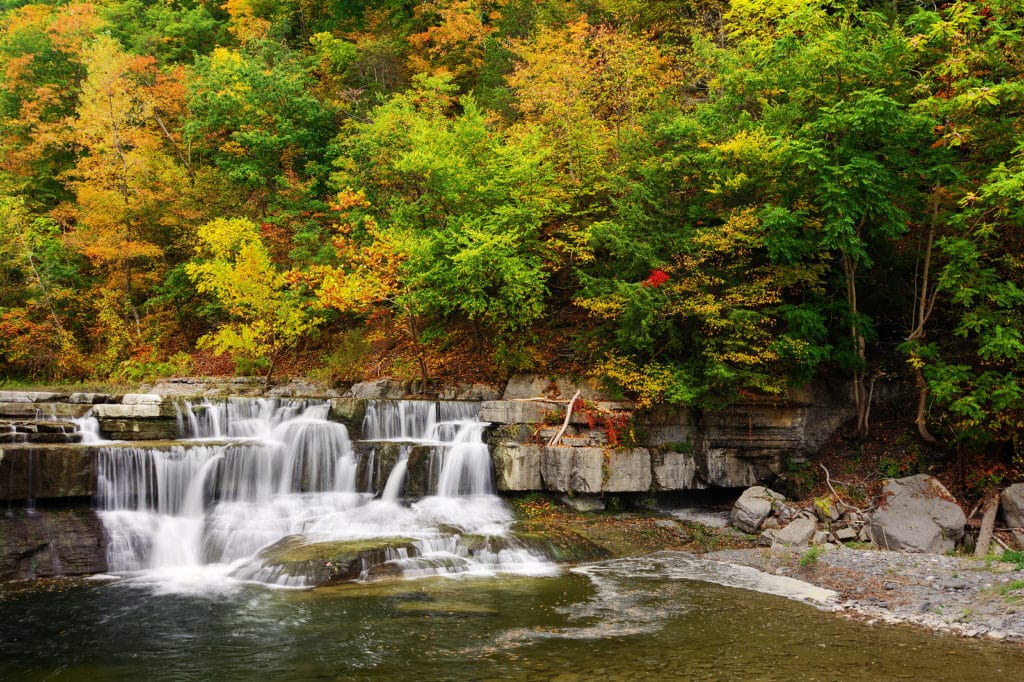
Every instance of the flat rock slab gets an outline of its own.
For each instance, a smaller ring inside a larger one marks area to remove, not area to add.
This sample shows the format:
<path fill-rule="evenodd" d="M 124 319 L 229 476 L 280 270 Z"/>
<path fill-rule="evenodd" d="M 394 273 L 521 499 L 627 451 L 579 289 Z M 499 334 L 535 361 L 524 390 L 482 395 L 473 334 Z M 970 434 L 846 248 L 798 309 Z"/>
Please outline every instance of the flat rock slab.
<path fill-rule="evenodd" d="M 815 520 L 805 516 L 800 516 L 780 530 L 773 532 L 773 546 L 780 545 L 787 547 L 805 547 L 809 545 L 817 532 L 817 524 Z"/>

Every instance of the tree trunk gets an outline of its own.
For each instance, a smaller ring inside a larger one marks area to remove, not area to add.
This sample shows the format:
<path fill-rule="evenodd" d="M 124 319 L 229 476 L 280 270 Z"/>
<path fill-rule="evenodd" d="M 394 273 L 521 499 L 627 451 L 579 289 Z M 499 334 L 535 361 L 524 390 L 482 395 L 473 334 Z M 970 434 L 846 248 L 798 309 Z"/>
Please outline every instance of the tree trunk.
<path fill-rule="evenodd" d="M 428 377 L 427 366 L 424 355 L 421 352 L 417 357 L 417 361 L 420 369 L 421 379 L 421 384 L 419 392 L 420 395 L 424 394 L 427 389 Z"/>
<path fill-rule="evenodd" d="M 270 362 L 265 378 L 264 389 L 269 390 L 272 384 L 272 376 L 281 352 L 281 350 L 278 350 L 269 358 Z"/>
<path fill-rule="evenodd" d="M 925 442 L 934 444 L 938 442 L 936 438 L 931 434 L 927 427 L 926 412 L 928 392 L 928 385 L 919 367 L 915 367 L 915 376 L 918 392 L 918 401 L 915 422 L 919 435 Z"/>
<path fill-rule="evenodd" d="M 906 338 L 908 342 L 924 340 L 925 327 L 934 309 L 938 294 L 938 287 L 931 283 L 931 269 L 933 249 L 939 214 L 939 200 L 941 188 L 937 186 L 932 188 L 932 212 L 923 252 L 920 277 L 915 277 L 915 296 L 912 328 Z M 928 385 L 921 369 L 922 360 L 912 356 L 911 361 L 914 369 L 915 381 L 918 392 L 918 398 L 915 422 L 919 435 L 926 443 L 938 443 L 927 427 L 926 413 L 928 393 Z"/>
<path fill-rule="evenodd" d="M 854 399 L 857 419 L 854 434 L 855 440 L 862 440 L 868 437 L 869 400 L 868 392 L 865 386 L 865 380 L 867 367 L 866 354 L 866 340 L 860 327 L 858 318 L 859 312 L 856 278 L 857 265 L 851 255 L 844 252 L 841 256 L 841 263 L 844 277 L 850 322 L 850 333 L 856 356 L 857 367 L 852 372 Z M 863 218 L 857 229 L 859 234 L 864 222 Z"/>
<path fill-rule="evenodd" d="M 984 558 L 988 553 L 989 547 L 991 543 L 996 515 L 999 505 L 999 501 L 1000 497 L 999 493 L 994 493 L 989 498 L 986 504 L 978 539 L 975 550 L 975 557 L 980 558 Z"/>

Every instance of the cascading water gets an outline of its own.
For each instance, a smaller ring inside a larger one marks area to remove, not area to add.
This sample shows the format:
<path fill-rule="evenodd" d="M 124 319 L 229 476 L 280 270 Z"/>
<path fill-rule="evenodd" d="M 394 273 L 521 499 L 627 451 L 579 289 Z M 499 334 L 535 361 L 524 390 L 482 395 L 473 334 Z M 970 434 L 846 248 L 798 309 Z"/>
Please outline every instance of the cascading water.
<path fill-rule="evenodd" d="M 485 495 L 493 492 L 492 467 L 488 449 L 483 439 L 483 431 L 486 425 L 478 420 L 479 406 L 471 402 L 370 401 L 363 421 L 363 436 L 366 441 L 398 442 L 431 447 L 430 478 L 433 490 L 441 497 L 454 497 L 462 495 Z M 396 500 L 405 474 L 409 451 L 403 448 L 385 488 L 385 495 Z"/>
<path fill-rule="evenodd" d="M 285 575 L 266 565 L 259 551 L 286 537 L 297 536 L 305 543 L 358 541 L 402 537 L 412 542 L 411 550 L 390 551 L 387 558 L 408 576 L 428 573 L 513 571 L 535 573 L 551 573 L 552 567 L 506 538 L 512 515 L 492 490 L 491 465 L 476 404 L 399 401 L 370 403 L 364 423 L 364 438 L 376 444 L 400 442 L 397 460 L 377 500 L 372 491 L 357 491 L 357 478 L 372 483 L 372 476 L 357 476 L 361 465 L 344 426 L 327 420 L 329 406 L 322 402 L 233 399 L 221 403 L 185 404 L 178 414 L 179 431 L 188 439 L 157 447 L 142 448 L 110 443 L 99 451 L 98 494 L 101 517 L 109 534 L 108 559 L 112 571 L 150 577 L 190 589 L 198 580 L 200 587 L 229 578 L 292 585 L 304 585 L 303 579 Z M 405 506 L 400 503 L 410 450 L 415 446 L 429 448 L 436 465 L 436 493 Z M 480 538 L 503 538 L 501 543 L 480 542 Z M 472 535 L 474 547 L 462 540 Z M 375 457 L 372 449 L 363 458 Z"/>

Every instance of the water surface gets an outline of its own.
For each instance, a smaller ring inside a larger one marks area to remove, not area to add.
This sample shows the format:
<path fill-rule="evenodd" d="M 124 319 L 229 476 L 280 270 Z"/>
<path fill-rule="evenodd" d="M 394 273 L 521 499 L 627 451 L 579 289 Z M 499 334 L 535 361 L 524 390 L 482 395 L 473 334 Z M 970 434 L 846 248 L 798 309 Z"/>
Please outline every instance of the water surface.
<path fill-rule="evenodd" d="M 550 577 L 432 578 L 301 591 L 240 584 L 204 594 L 160 593 L 150 584 L 125 579 L 109 582 L 85 582 L 4 595 L 0 631 L 0 680 L 341 680 L 386 679 L 446 680 L 481 679 L 546 680 L 645 679 L 742 680 L 958 680 L 1017 676 L 1024 667 L 1024 651 L 1015 646 L 977 642 L 905 628 L 862 625 L 804 603 L 762 593 L 689 579 L 695 564 L 682 555 L 664 554 L 647 559 L 603 562 Z"/>

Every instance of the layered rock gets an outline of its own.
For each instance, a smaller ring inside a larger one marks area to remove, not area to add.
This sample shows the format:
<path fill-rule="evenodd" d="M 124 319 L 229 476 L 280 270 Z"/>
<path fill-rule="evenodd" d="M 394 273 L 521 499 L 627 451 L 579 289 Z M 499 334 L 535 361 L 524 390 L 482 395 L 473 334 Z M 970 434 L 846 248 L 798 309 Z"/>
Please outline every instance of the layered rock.
<path fill-rule="evenodd" d="M 67 445 L 23 445 L 19 446 L 4 446 L 0 460 L 0 500 L 19 501 L 41 499 L 88 498 L 95 494 L 96 488 L 95 461 L 96 451 L 94 447 Z"/>
<path fill-rule="evenodd" d="M 46 577 L 81 575 L 100 573 L 107 570 L 102 524 L 91 509 L 75 510 L 35 510 L 30 512 L 20 511 L 0 517 L 0 580 L 25 580 Z"/>

